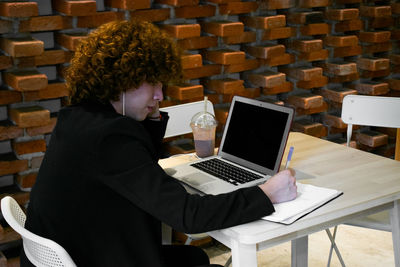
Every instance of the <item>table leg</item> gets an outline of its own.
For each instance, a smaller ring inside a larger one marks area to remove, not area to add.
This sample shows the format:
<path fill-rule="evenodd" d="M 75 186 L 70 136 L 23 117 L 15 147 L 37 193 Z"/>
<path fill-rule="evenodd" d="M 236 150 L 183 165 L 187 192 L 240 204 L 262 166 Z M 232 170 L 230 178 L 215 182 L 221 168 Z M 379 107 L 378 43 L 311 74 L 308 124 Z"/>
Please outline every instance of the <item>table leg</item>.
<path fill-rule="evenodd" d="M 394 200 L 394 205 L 393 209 L 390 210 L 390 216 L 392 232 L 393 246 L 394 251 L 395 265 L 396 267 L 400 267 L 400 200 L 396 200 L 395 202 Z"/>
<path fill-rule="evenodd" d="M 257 265 L 257 248 L 255 244 L 251 245 L 242 244 L 236 241 L 232 241 L 232 245 L 231 249 L 232 255 L 232 267 L 256 267 Z"/>
<path fill-rule="evenodd" d="M 294 267 L 304 267 L 308 266 L 308 236 L 305 236 L 291 241 L 291 266 Z"/>

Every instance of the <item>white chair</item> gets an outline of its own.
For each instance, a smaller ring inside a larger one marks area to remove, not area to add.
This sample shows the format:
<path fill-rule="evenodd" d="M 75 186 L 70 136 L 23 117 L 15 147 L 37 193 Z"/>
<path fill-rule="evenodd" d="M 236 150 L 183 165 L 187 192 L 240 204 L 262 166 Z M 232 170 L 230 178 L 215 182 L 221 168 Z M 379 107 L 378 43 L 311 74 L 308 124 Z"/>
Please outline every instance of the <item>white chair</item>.
<path fill-rule="evenodd" d="M 395 152 L 395 160 L 400 161 L 400 98 L 392 97 L 367 96 L 359 95 L 348 95 L 343 99 L 341 119 L 348 125 L 347 132 L 347 146 L 349 146 L 352 134 L 352 125 L 358 125 L 384 127 L 397 128 L 397 132 Z M 381 212 L 347 222 L 344 224 L 391 232 L 390 215 L 388 211 Z M 335 250 L 343 267 L 344 263 L 336 246 L 335 241 L 337 226 L 336 226 L 332 235 L 328 229 L 326 231 L 331 241 L 331 245 L 328 262 L 328 267 L 330 264 L 333 248 Z"/>
<path fill-rule="evenodd" d="M 70 256 L 65 249 L 55 242 L 49 239 L 41 237 L 24 228 L 26 217 L 25 213 L 22 210 L 17 202 L 11 196 L 7 196 L 1 199 L 1 209 L 3 216 L 8 224 L 18 233 L 22 236 L 24 252 L 34 266 L 45 267 L 61 266 L 70 267 L 76 266 Z"/>
<path fill-rule="evenodd" d="M 192 118 L 195 114 L 204 110 L 205 108 L 205 101 L 198 101 L 196 102 L 191 102 L 189 103 L 160 108 L 160 111 L 168 112 L 169 118 L 164 138 L 174 137 L 190 133 L 192 132 L 192 128 L 190 127 L 190 123 Z M 185 242 L 186 246 L 195 240 L 199 240 L 207 237 L 208 235 L 204 233 L 198 234 L 186 234 L 187 238 Z M 212 102 L 207 100 L 206 108 L 208 112 L 214 115 L 214 110 Z M 165 235 L 170 235 L 170 233 L 165 233 L 168 231 L 165 227 L 163 230 Z M 164 237 L 163 240 L 168 239 Z"/>

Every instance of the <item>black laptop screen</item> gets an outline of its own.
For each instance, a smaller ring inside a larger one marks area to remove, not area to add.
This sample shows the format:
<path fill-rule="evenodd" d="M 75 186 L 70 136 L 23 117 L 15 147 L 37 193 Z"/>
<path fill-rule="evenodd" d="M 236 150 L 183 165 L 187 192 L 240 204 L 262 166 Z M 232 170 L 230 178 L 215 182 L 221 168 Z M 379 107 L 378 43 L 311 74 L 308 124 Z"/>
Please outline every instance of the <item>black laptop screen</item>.
<path fill-rule="evenodd" d="M 273 170 L 278 156 L 281 144 L 283 137 L 289 114 L 284 112 L 244 103 L 240 102 L 236 102 L 233 108 L 229 124 L 222 149 L 223 152 L 246 160 L 269 169 Z"/>

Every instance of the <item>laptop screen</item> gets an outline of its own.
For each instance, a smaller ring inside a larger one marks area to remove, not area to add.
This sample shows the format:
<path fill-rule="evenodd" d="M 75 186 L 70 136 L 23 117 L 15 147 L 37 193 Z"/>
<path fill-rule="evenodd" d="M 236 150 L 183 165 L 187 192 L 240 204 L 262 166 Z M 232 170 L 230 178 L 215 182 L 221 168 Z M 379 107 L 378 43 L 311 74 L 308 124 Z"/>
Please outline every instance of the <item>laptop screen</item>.
<path fill-rule="evenodd" d="M 273 175 L 278 171 L 286 143 L 293 115 L 293 109 L 286 107 L 255 100 L 249 100 L 235 97 L 237 101 L 233 101 L 223 138 L 221 145 L 221 150 L 223 157 L 250 168 L 265 174 Z"/>

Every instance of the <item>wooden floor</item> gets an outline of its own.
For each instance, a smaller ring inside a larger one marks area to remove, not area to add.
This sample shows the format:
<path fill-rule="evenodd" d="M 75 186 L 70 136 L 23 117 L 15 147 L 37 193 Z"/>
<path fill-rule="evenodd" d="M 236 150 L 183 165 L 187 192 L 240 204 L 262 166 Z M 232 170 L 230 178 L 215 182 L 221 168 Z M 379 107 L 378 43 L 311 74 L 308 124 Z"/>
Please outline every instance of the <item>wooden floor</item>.
<path fill-rule="evenodd" d="M 390 267 L 394 265 L 393 247 L 391 233 L 382 231 L 373 230 L 350 226 L 340 225 L 337 234 L 337 244 L 347 267 Z M 330 243 L 326 233 L 324 231 L 313 234 L 309 238 L 309 266 L 314 267 L 327 266 Z M 290 266 L 290 242 L 289 242 L 258 252 L 258 266 L 269 266 L 277 267 Z M 211 260 L 211 263 L 224 265 L 230 254 L 230 250 L 221 244 L 217 242 L 215 244 L 204 247 Z M 336 254 L 333 255 L 331 266 L 341 266 Z"/>

